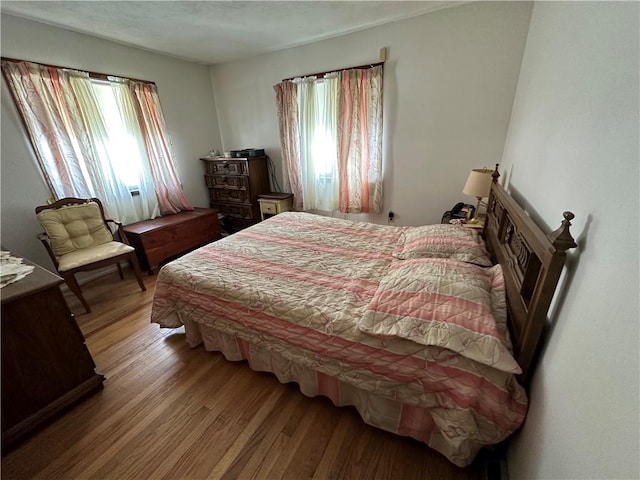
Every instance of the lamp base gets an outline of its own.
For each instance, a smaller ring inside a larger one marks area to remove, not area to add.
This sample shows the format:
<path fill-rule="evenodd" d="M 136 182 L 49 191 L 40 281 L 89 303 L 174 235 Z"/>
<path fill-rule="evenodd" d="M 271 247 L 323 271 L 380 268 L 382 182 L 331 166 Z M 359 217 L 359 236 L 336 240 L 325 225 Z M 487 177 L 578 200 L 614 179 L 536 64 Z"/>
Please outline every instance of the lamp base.
<path fill-rule="evenodd" d="M 481 205 L 481 203 L 482 197 L 476 197 L 477 199 L 477 204 L 475 209 L 473 213 L 473 217 L 469 218 L 466 223 L 472 224 L 476 224 L 480 223 L 480 221 L 478 217 L 479 213 L 479 209 Z"/>

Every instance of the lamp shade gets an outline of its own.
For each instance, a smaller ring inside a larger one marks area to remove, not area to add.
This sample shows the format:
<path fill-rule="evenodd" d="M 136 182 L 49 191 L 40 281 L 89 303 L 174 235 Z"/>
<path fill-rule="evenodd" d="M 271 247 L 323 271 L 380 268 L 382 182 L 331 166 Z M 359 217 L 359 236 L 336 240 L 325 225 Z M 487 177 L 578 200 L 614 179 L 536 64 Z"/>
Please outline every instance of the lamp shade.
<path fill-rule="evenodd" d="M 479 198 L 484 197 L 488 197 L 491 188 L 492 178 L 492 171 L 488 169 L 473 169 L 470 173 L 463 189 L 463 194 L 477 197 Z"/>

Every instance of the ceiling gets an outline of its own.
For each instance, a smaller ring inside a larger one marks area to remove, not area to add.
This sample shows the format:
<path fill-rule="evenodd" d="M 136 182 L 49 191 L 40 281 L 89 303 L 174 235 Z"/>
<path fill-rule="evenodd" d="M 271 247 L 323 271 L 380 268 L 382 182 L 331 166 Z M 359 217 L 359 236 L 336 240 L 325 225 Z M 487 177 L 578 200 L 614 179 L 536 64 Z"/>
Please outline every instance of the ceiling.
<path fill-rule="evenodd" d="M 1 0 L 0 7 L 2 13 L 22 17 L 155 52 L 203 64 L 213 64 L 248 58 L 424 14 L 428 12 L 466 3 L 462 1 L 198 1 L 12 1 Z"/>

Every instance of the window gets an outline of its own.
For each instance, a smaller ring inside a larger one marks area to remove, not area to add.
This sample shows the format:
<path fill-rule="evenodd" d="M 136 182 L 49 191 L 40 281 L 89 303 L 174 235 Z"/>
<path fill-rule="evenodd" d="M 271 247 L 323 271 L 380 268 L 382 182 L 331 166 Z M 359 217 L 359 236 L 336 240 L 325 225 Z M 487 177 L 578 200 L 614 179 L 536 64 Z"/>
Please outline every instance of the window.
<path fill-rule="evenodd" d="M 334 79 L 321 80 L 315 82 L 315 92 L 313 100 L 316 106 L 317 113 L 311 125 L 312 133 L 312 138 L 311 155 L 313 159 L 312 163 L 314 168 L 314 173 L 317 179 L 326 181 L 330 181 L 337 172 L 337 134 L 335 126 L 334 116 L 332 112 L 336 111 L 337 98 L 334 91 Z"/>
<path fill-rule="evenodd" d="M 164 214 L 193 209 L 184 195 L 176 170 L 155 84 L 133 80 L 106 76 L 106 80 L 95 80 L 86 72 L 2 58 L 2 70 L 17 107 L 22 117 L 41 169 L 53 195 L 57 198 L 70 197 L 86 198 L 97 197 L 102 200 L 109 217 L 126 224 L 155 217 L 160 213 Z"/>
<path fill-rule="evenodd" d="M 91 84 L 95 93 L 99 108 L 105 122 L 107 133 L 105 140 L 105 145 L 108 151 L 108 156 L 104 159 L 115 172 L 116 176 L 124 183 L 130 192 L 138 194 L 141 183 L 141 179 L 144 174 L 142 167 L 143 161 L 138 148 L 138 138 L 133 132 L 128 132 L 117 104 L 111 84 L 107 82 L 92 80 Z M 152 180 L 147 178 L 147 182 Z"/>
<path fill-rule="evenodd" d="M 284 188 L 294 193 L 295 208 L 299 210 L 338 210 L 344 213 L 380 213 L 382 209 L 382 65 L 366 68 L 357 68 L 326 74 L 320 80 L 314 76 L 283 81 L 275 86 L 278 105 L 278 114 L 283 160 Z"/>
<path fill-rule="evenodd" d="M 298 83 L 298 119 L 300 131 L 300 162 L 302 170 L 305 200 L 307 209 L 330 211 L 338 210 L 339 198 L 337 160 L 338 153 L 337 146 L 337 91 L 338 79 L 336 75 L 318 80 L 314 78 L 302 80 Z"/>

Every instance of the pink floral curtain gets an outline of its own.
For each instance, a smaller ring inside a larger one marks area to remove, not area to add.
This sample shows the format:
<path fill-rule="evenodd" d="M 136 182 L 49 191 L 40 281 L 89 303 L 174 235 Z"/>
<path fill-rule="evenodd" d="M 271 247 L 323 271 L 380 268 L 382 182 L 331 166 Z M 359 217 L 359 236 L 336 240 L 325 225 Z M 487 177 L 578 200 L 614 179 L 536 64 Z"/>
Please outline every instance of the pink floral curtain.
<path fill-rule="evenodd" d="M 339 210 L 344 213 L 380 213 L 382 209 L 382 88 L 383 70 L 381 65 L 366 69 L 353 69 L 341 71 L 338 96 L 338 161 L 339 183 Z"/>
<path fill-rule="evenodd" d="M 153 84 L 131 81 L 130 83 L 138 111 L 140 124 L 160 206 L 160 210 L 163 215 L 177 213 L 183 210 L 193 210 L 193 207 L 187 199 L 179 180 L 161 108 L 157 91 L 157 87 Z"/>
<path fill-rule="evenodd" d="M 82 123 L 82 117 L 75 102 L 69 101 L 68 89 L 70 72 L 27 62 L 16 62 L 2 61 L 2 70 L 17 107 L 24 121 L 24 125 L 30 137 L 46 181 L 52 193 L 58 197 L 73 196 L 85 197 L 90 196 L 92 189 L 88 179 L 84 174 L 80 159 L 94 156 Z"/>
<path fill-rule="evenodd" d="M 294 210 L 304 210 L 304 197 L 299 147 L 298 101 L 297 94 L 297 85 L 290 81 L 284 81 L 274 86 L 276 95 L 283 167 L 283 190 L 294 194 Z"/>

